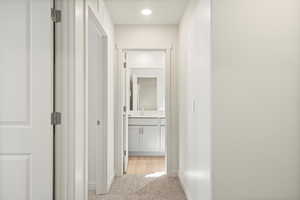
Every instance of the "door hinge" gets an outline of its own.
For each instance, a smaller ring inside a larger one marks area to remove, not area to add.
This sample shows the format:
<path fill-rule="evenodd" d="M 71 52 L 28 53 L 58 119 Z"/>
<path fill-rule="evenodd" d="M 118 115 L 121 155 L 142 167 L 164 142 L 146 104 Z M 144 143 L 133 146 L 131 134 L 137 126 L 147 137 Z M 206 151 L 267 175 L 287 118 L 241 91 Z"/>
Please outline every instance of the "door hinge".
<path fill-rule="evenodd" d="M 60 125 L 61 123 L 61 113 L 59 112 L 53 112 L 51 115 L 51 125 Z"/>
<path fill-rule="evenodd" d="M 126 150 L 122 151 L 124 152 L 124 156 L 128 155 L 127 154 L 127 151 Z"/>
<path fill-rule="evenodd" d="M 56 23 L 61 22 L 61 10 L 56 10 L 55 8 L 51 8 L 51 17 L 52 21 Z"/>
<path fill-rule="evenodd" d="M 126 112 L 127 110 L 126 106 L 123 106 L 123 112 Z"/>
<path fill-rule="evenodd" d="M 127 63 L 125 61 L 123 64 L 124 69 L 128 68 L 127 67 Z"/>

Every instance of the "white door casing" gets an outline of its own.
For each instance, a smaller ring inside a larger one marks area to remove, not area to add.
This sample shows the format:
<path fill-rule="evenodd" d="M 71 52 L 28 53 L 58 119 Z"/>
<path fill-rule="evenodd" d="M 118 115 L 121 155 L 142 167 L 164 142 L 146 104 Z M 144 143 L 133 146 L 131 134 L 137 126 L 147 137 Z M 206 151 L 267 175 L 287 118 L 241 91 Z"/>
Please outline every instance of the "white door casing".
<path fill-rule="evenodd" d="M 10 1 L 0 1 L 0 22 L 1 26 L 0 39 L 0 148 L 0 200 L 48 200 L 52 199 L 52 129 L 50 117 L 52 110 L 52 31 L 51 12 L 50 14 L 52 0 L 10 0 Z"/>

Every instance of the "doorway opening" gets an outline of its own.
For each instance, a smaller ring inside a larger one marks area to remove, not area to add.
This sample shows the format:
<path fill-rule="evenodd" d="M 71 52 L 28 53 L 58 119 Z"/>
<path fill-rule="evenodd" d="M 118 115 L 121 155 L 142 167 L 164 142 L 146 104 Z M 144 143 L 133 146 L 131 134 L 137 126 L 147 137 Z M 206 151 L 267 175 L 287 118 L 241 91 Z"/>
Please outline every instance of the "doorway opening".
<path fill-rule="evenodd" d="M 166 105 L 166 80 L 167 58 L 166 51 L 162 50 L 140 49 L 127 49 L 122 51 L 122 56 L 124 60 L 124 66 L 121 73 L 121 79 L 123 87 L 121 87 L 122 92 L 123 116 L 123 174 L 133 174 L 153 176 L 166 174 L 167 157 L 166 144 L 167 112 Z"/>

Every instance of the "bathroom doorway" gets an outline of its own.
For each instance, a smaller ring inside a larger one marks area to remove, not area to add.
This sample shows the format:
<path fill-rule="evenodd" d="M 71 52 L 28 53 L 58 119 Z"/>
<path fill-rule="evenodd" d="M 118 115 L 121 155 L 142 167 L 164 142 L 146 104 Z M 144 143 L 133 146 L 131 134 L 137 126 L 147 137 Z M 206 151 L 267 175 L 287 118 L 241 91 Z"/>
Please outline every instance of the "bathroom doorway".
<path fill-rule="evenodd" d="M 126 49 L 121 51 L 121 55 L 124 60 L 121 72 L 121 80 L 123 87 L 121 87 L 121 100 L 123 107 L 123 113 L 122 117 L 123 127 L 122 132 L 123 140 L 123 174 L 156 175 L 161 174 L 165 174 L 167 170 L 167 136 L 167 124 L 168 120 L 167 97 L 168 86 L 167 81 L 169 77 L 167 74 L 168 58 L 167 51 L 163 50 L 149 49 Z"/>

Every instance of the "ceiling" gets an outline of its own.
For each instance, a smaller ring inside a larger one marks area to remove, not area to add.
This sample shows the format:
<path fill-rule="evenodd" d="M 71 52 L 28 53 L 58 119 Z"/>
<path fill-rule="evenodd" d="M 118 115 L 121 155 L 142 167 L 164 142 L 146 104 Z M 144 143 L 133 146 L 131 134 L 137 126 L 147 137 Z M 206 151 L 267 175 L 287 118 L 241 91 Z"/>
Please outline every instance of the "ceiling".
<path fill-rule="evenodd" d="M 115 24 L 178 24 L 184 12 L 185 6 L 188 0 L 105 0 L 108 9 Z M 141 15 L 141 9 L 149 8 L 153 11 L 152 15 L 148 16 Z"/>

